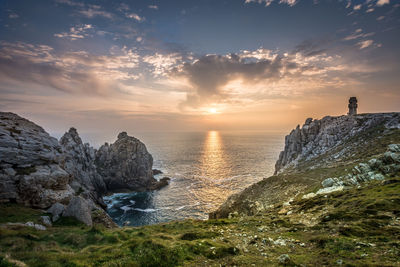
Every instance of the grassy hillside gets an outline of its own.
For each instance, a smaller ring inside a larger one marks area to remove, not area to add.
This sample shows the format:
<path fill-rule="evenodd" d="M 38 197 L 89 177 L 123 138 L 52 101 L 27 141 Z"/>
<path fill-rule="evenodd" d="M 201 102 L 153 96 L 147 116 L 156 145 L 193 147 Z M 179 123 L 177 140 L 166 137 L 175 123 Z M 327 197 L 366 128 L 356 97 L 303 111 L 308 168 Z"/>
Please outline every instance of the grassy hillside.
<path fill-rule="evenodd" d="M 400 129 L 386 129 L 382 126 L 379 126 L 354 136 L 338 146 L 324 154 L 318 157 L 308 161 L 301 161 L 296 168 L 290 168 L 280 174 L 266 178 L 259 182 L 252 185 L 241 192 L 232 196 L 216 211 L 210 214 L 210 218 L 226 218 L 231 213 L 237 212 L 246 215 L 253 215 L 263 210 L 266 210 L 273 206 L 309 192 L 313 192 L 322 187 L 320 182 L 329 177 L 337 177 L 349 173 L 354 166 L 380 156 L 386 151 L 389 144 L 395 143 L 400 144 Z"/>
<path fill-rule="evenodd" d="M 45 231 L 41 231 L 26 227 L 5 225 L 4 222 L 38 221 L 42 212 L 9 204 L 0 206 L 1 219 L 0 236 L 0 266 L 77 266 L 252 266 L 277 266 L 281 264 L 315 266 L 343 264 L 347 266 L 400 266 L 400 178 L 396 177 L 389 180 L 371 182 L 362 187 L 305 200 L 296 199 L 289 205 L 278 205 L 257 215 L 205 221 L 187 220 L 149 226 L 107 229 L 98 224 L 91 228 L 65 218 Z"/>

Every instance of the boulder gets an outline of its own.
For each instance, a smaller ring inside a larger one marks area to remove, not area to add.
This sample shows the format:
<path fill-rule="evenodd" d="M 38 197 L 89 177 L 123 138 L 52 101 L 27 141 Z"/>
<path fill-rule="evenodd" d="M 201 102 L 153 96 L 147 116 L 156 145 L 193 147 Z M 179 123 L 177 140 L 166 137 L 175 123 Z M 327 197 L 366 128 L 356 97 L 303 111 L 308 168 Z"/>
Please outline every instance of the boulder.
<path fill-rule="evenodd" d="M 52 226 L 52 224 L 51 220 L 49 216 L 41 216 L 41 219 L 43 223 L 44 224 L 48 226 Z"/>
<path fill-rule="evenodd" d="M 91 210 L 87 201 L 83 198 L 79 196 L 75 196 L 69 203 L 62 215 L 64 217 L 73 217 L 89 226 L 93 225 L 92 224 L 92 221 Z"/>
<path fill-rule="evenodd" d="M 52 220 L 53 222 L 57 221 L 64 211 L 65 210 L 65 206 L 62 204 L 57 202 L 53 204 L 46 212 L 51 214 L 52 216 Z"/>
<path fill-rule="evenodd" d="M 330 178 L 328 178 L 324 180 L 323 179 L 322 183 L 321 183 L 324 188 L 330 187 L 334 185 L 335 182 L 334 179 Z"/>

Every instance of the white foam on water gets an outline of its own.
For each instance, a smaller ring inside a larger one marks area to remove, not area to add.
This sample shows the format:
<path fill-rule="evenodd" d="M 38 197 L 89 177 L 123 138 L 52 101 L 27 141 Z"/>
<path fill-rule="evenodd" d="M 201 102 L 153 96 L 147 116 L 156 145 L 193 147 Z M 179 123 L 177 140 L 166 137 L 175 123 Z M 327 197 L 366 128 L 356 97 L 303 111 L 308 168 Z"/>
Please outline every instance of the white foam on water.
<path fill-rule="evenodd" d="M 151 208 L 147 209 L 133 208 L 133 210 L 144 212 L 148 213 L 149 212 L 156 212 L 156 209 L 149 209 Z"/>
<path fill-rule="evenodd" d="M 128 210 L 130 210 L 134 209 L 128 206 L 123 206 L 119 208 L 124 211 L 125 214 Z"/>

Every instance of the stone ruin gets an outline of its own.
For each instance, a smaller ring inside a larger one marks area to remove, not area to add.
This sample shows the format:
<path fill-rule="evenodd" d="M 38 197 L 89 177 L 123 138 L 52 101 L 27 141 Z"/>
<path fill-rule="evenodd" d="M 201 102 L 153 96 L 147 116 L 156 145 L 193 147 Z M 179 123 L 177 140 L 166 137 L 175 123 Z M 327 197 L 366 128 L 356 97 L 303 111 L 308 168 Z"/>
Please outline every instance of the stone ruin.
<path fill-rule="evenodd" d="M 348 106 L 349 110 L 348 115 L 357 115 L 357 109 L 358 105 L 357 104 L 357 98 L 355 97 L 350 97 Z"/>

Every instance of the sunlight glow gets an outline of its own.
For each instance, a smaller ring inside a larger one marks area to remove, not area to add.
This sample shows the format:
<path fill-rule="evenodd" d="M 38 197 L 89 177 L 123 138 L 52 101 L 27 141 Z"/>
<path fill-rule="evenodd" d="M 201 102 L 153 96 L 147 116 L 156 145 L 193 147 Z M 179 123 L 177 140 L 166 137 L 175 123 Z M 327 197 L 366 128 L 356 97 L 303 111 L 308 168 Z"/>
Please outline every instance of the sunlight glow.
<path fill-rule="evenodd" d="M 215 108 L 211 108 L 207 111 L 211 114 L 217 114 L 218 112 L 219 111 Z"/>

